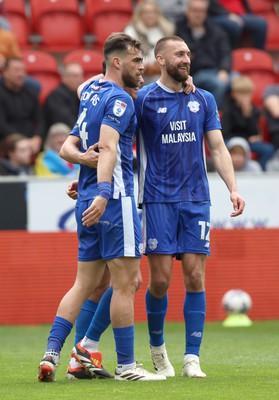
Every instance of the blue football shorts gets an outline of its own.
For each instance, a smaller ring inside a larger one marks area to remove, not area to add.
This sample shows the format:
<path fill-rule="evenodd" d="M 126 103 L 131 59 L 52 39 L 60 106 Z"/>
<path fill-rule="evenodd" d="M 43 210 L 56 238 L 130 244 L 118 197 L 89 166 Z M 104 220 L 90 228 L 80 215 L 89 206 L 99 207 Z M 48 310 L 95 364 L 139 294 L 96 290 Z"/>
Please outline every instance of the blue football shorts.
<path fill-rule="evenodd" d="M 93 261 L 101 259 L 108 260 L 123 257 L 130 257 L 141 258 L 143 248 L 142 239 L 142 230 L 134 198 L 132 197 L 121 197 L 118 199 L 109 199 L 105 212 L 98 223 L 88 227 L 82 225 L 82 213 L 92 204 L 92 200 L 82 201 L 77 201 L 75 211 L 79 244 L 78 247 L 78 261 Z"/>
<path fill-rule="evenodd" d="M 145 254 L 161 254 L 178 255 L 184 253 L 203 254 L 210 255 L 210 201 L 203 202 L 191 202 L 169 203 L 147 203 L 143 204 L 142 216 L 144 243 L 143 249 Z"/>

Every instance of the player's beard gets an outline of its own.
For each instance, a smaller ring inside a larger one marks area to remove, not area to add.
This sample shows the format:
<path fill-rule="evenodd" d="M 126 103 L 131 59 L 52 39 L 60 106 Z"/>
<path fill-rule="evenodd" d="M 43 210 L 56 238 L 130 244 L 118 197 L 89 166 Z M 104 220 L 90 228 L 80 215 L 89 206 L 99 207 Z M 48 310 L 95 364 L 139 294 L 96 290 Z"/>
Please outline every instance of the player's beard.
<path fill-rule="evenodd" d="M 173 65 L 166 61 L 166 70 L 169 76 L 178 82 L 183 82 L 187 80 L 190 72 L 190 67 L 187 63 L 187 65 L 184 64 L 180 66 L 186 67 L 186 71 L 180 71 L 179 69 L 179 65 Z"/>
<path fill-rule="evenodd" d="M 122 73 L 122 78 L 124 85 L 125 86 L 130 88 L 134 88 L 140 86 L 140 83 L 139 76 L 136 76 L 132 75 L 124 66 Z"/>

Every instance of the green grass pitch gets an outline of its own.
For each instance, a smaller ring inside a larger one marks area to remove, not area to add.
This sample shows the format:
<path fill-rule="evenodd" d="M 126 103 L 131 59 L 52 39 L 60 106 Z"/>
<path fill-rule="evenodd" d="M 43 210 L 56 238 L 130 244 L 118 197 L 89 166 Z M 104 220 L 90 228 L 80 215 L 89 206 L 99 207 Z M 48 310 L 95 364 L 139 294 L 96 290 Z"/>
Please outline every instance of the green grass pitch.
<path fill-rule="evenodd" d="M 37 367 L 43 355 L 50 326 L 23 327 L 5 326 L 0 327 L 0 400 L 51 400 L 67 399 L 75 400 L 79 399 L 102 400 L 196 400 L 222 400 L 232 399 L 234 400 L 279 399 L 279 320 L 268 322 L 255 322 L 250 328 L 223 328 L 221 323 L 207 323 L 205 330 L 201 354 L 201 361 L 202 369 L 208 374 L 206 379 L 195 379 L 183 378 L 181 374 L 184 346 L 184 326 L 180 323 L 167 323 L 165 332 L 165 336 L 169 357 L 174 366 L 176 373 L 175 377 L 162 382 L 117 382 L 113 380 L 68 381 L 65 377 L 70 351 L 73 344 L 73 332 L 67 340 L 63 349 L 55 383 L 37 383 Z M 138 362 L 143 363 L 146 369 L 153 370 L 149 354 L 147 330 L 146 323 L 136 325 L 135 355 Z M 109 328 L 101 340 L 100 349 L 103 353 L 103 365 L 113 374 L 116 361 L 112 332 Z"/>

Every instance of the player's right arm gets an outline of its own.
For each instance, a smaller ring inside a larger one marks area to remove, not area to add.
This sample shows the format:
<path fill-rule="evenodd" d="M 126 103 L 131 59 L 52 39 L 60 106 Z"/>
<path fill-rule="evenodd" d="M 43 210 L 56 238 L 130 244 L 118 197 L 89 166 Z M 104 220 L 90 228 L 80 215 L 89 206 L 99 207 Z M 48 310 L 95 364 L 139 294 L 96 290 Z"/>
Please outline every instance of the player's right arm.
<path fill-rule="evenodd" d="M 213 161 L 216 170 L 225 183 L 229 190 L 230 194 L 231 201 L 233 204 L 234 212 L 230 214 L 232 218 L 242 214 L 245 206 L 245 202 L 238 192 L 232 160 L 228 150 L 224 142 L 221 130 L 217 129 L 206 132 L 206 137 L 209 148 Z"/>
<path fill-rule="evenodd" d="M 119 133 L 115 129 L 110 126 L 103 124 L 100 131 L 99 146 L 99 155 L 97 173 L 97 178 L 98 182 L 99 192 L 89 208 L 83 213 L 83 217 L 82 221 L 84 225 L 88 227 L 94 224 L 94 223 L 98 223 L 105 210 L 108 200 L 110 197 L 110 193 L 103 194 L 101 187 L 106 184 L 108 188 L 111 183 L 113 173 L 116 162 L 117 156 L 117 146 L 119 139 Z"/>

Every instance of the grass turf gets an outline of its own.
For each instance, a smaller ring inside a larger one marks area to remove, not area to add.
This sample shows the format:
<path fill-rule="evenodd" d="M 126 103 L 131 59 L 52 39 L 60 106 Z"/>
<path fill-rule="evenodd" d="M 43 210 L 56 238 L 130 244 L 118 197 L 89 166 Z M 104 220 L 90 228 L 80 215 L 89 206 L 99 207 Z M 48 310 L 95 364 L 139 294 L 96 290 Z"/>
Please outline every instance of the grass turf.
<path fill-rule="evenodd" d="M 279 320 L 269 322 L 255 322 L 251 328 L 223 328 L 220 323 L 206 323 L 201 355 L 202 369 L 208 374 L 206 379 L 193 379 L 183 378 L 181 374 L 184 346 L 184 325 L 179 323 L 170 323 L 166 325 L 165 336 L 169 356 L 177 375 L 162 382 L 116 382 L 112 380 L 68 381 L 65 377 L 70 352 L 73 342 L 73 332 L 67 340 L 61 355 L 61 364 L 57 371 L 57 383 L 37 383 L 37 367 L 43 355 L 50 326 L 23 327 L 5 326 L 0 327 L 1 348 L 0 353 L 0 400 L 24 399 L 33 400 L 69 399 L 128 400 L 181 400 L 194 399 L 225 400 L 229 399 L 246 400 L 265 399 L 270 400 L 279 398 L 279 334 Z M 146 369 L 153 370 L 149 354 L 147 330 L 146 324 L 136 324 L 136 358 Z M 115 366 L 115 353 L 111 328 L 103 336 L 101 340 L 100 349 L 103 353 L 105 368 L 113 373 Z"/>

